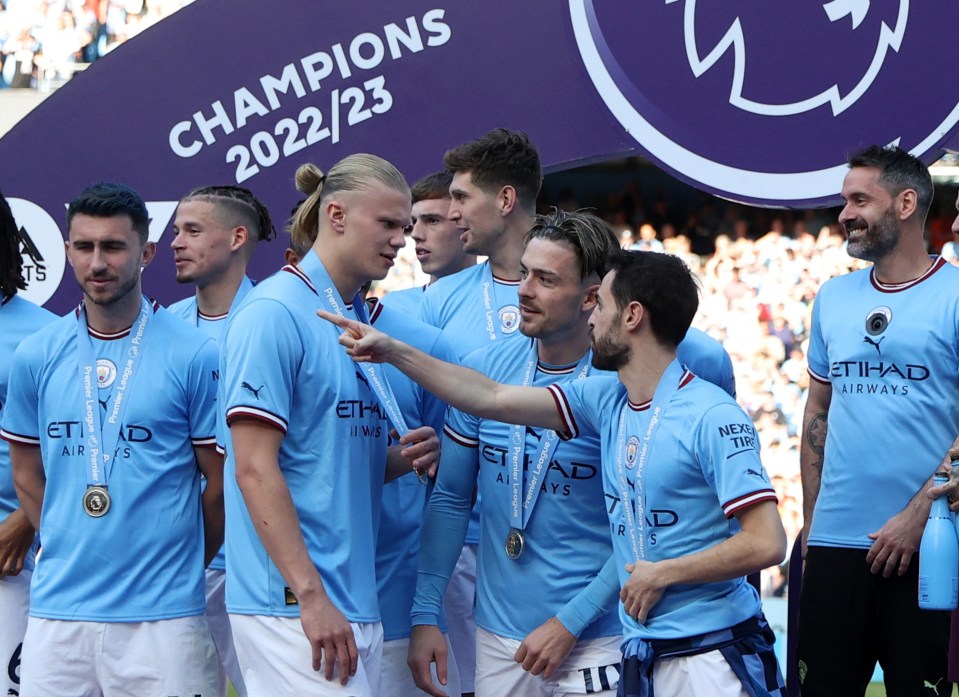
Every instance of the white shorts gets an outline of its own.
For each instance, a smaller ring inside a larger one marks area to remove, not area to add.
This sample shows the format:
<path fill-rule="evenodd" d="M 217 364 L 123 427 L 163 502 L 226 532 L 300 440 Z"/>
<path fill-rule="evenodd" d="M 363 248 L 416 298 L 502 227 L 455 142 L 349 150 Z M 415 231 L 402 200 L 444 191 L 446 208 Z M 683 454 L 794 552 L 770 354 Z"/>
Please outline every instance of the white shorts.
<path fill-rule="evenodd" d="M 412 674 L 407 663 L 409 648 L 409 638 L 384 641 L 383 648 L 380 688 L 380 697 L 421 697 L 424 693 L 417 688 L 413 680 Z M 451 648 L 448 636 L 445 635 L 448 655 L 447 664 L 447 686 L 442 686 L 437 677 L 434 663 L 431 670 L 434 684 L 449 695 L 457 696 L 461 694 L 455 657 Z"/>
<path fill-rule="evenodd" d="M 662 659 L 654 663 L 653 673 L 656 695 L 663 697 L 696 697 L 700 695 L 709 695 L 713 697 L 748 697 L 741 682 L 718 649 L 697 655 Z"/>
<path fill-rule="evenodd" d="M 0 695 L 15 695 L 20 693 L 20 669 L 22 644 L 27 625 L 29 605 L 29 593 L 32 571 L 24 570 L 18 575 L 0 579 Z"/>
<path fill-rule="evenodd" d="M 30 617 L 22 654 L 21 693 L 24 697 L 105 696 L 110 697 L 167 697 L 174 695 L 211 697 L 219 693 L 216 652 L 204 615 L 140 623 L 114 623 L 52 620 Z"/>
<path fill-rule="evenodd" d="M 275 697 L 279 695 L 309 695 L 313 697 L 378 697 L 383 641 L 382 623 L 351 623 L 359 657 L 356 673 L 345 686 L 340 684 L 338 667 L 331 682 L 326 679 L 323 664 L 318 672 L 312 669 L 312 650 L 306 638 L 299 618 L 230 614 L 234 642 L 248 697 Z"/>
<path fill-rule="evenodd" d="M 448 638 L 456 658 L 461 688 L 464 693 L 474 692 L 476 665 L 476 628 L 474 618 L 477 544 L 465 544 L 451 576 L 444 600 L 444 608 L 448 629 Z"/>
<path fill-rule="evenodd" d="M 548 680 L 525 671 L 513 658 L 521 643 L 517 640 L 499 636 L 478 627 L 477 636 L 476 697 L 500 697 L 506 695 L 513 697 L 564 697 L 568 695 L 597 695 L 601 697 L 615 697 L 619 681 L 621 657 L 620 646 L 622 640 L 620 636 L 599 638 L 577 642 L 561 668 Z"/>
<path fill-rule="evenodd" d="M 236 657 L 229 618 L 225 605 L 225 585 L 226 575 L 224 570 L 207 568 L 205 572 L 206 600 L 206 615 L 218 656 L 221 689 L 220 697 L 225 697 L 227 693 L 227 677 L 239 697 L 248 697 Z"/>

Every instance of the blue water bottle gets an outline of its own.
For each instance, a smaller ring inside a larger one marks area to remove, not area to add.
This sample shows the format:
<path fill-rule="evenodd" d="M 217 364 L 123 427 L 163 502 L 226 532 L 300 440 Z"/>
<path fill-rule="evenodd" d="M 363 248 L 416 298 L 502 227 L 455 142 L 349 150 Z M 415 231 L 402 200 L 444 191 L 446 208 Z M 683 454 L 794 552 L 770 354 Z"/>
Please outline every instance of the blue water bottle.
<path fill-rule="evenodd" d="M 954 610 L 959 602 L 959 538 L 949 509 L 947 497 L 943 496 L 933 501 L 929 517 L 922 538 L 919 553 L 919 608 L 931 610 Z M 935 485 L 945 484 L 948 480 L 948 473 L 937 473 L 934 478 Z"/>

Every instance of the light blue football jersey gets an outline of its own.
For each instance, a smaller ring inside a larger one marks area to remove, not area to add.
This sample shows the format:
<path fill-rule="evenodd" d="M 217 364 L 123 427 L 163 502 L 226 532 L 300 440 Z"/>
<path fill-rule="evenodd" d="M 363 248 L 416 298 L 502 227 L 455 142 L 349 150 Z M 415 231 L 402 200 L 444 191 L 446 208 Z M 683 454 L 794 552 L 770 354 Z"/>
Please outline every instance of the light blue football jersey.
<path fill-rule="evenodd" d="M 389 292 L 380 300 L 381 304 L 389 308 L 394 313 L 404 317 L 415 318 L 419 318 L 420 306 L 426 290 L 429 286 L 427 285 Z"/>
<path fill-rule="evenodd" d="M 518 295 L 519 281 L 510 281 L 497 278 L 492 274 L 490 265 L 487 261 L 438 280 L 427 287 L 420 305 L 420 319 L 431 325 L 441 328 L 461 357 L 492 342 L 518 336 L 520 321 Z"/>
<path fill-rule="evenodd" d="M 619 469 L 625 476 L 641 551 L 650 562 L 696 553 L 728 539 L 739 529 L 733 515 L 762 501 L 775 501 L 775 494 L 760 460 L 758 439 L 748 416 L 722 389 L 695 377 L 674 360 L 659 385 L 678 385 L 662 413 L 646 459 L 638 456 L 651 416 L 649 402 L 640 406 L 629 402 L 625 387 L 614 377 L 594 377 L 550 387 L 569 435 L 576 436 L 600 434 L 606 506 L 621 585 L 629 578 L 624 567 L 635 559 L 620 496 Z M 759 596 L 742 576 L 725 582 L 669 587 L 643 624 L 639 624 L 619 608 L 625 640 L 682 638 L 728 628 L 760 612 Z M 636 506 L 637 491 L 642 492 L 642 507 Z M 626 417 L 620 434 L 621 415 Z"/>
<path fill-rule="evenodd" d="M 0 354 L 11 358 L 21 341 L 58 318 L 55 315 L 17 295 L 5 297 L 0 304 L 0 324 L 3 328 L 0 338 Z M 8 442 L 0 438 L 0 522 L 20 507 L 13 484 Z M 0 420 L 6 400 L 7 385 L 9 378 L 9 362 L 0 371 Z M 25 560 L 25 568 L 33 569 L 33 552 Z"/>
<path fill-rule="evenodd" d="M 230 316 L 221 353 L 221 401 L 228 423 L 238 418 L 260 419 L 285 433 L 279 452 L 279 467 L 289 486 L 304 541 L 332 602 L 352 622 L 379 622 L 374 559 L 376 534 L 382 494 L 389 423 L 360 369 L 337 343 L 340 329 L 314 315 L 317 308 L 330 309 L 327 297 L 333 298 L 348 318 L 357 318 L 351 305 L 340 296 L 315 252 L 309 252 L 296 267 L 288 266 L 256 286 Z M 226 506 L 227 609 L 230 613 L 295 617 L 300 610 L 285 581 L 260 541 L 236 482 L 235 456 L 227 438 L 225 502 Z"/>
<path fill-rule="evenodd" d="M 698 329 L 690 327 L 685 337 L 677 348 L 677 356 L 680 362 L 688 368 L 696 376 L 721 388 L 735 399 L 736 395 L 736 385 L 732 360 L 720 342 Z"/>
<path fill-rule="evenodd" d="M 421 301 L 419 318 L 428 324 L 439 327 L 462 359 L 470 353 L 491 343 L 518 337 L 520 321 L 518 294 L 519 281 L 498 279 L 493 275 L 490 263 L 486 261 L 440 279 L 428 286 Z M 479 498 L 474 509 L 466 539 L 466 543 L 475 544 L 479 541 L 479 511 L 481 504 Z"/>
<path fill-rule="evenodd" d="M 540 445 L 549 432 L 480 419 L 451 408 L 447 420 L 442 463 L 424 531 L 422 561 L 414 611 L 417 623 L 433 623 L 461 543 L 463 528 L 477 478 L 483 502 L 477 566 L 476 624 L 493 633 L 519 640 L 572 603 L 596 577 L 613 552 L 604 507 L 599 435 L 564 443 L 554 437 L 552 449 L 542 456 Z M 550 366 L 537 362 L 536 341 L 525 336 L 520 340 L 496 343 L 470 354 L 466 364 L 500 382 L 522 384 L 541 386 L 573 380 L 585 370 L 609 375 L 590 368 L 588 355 L 582 366 Z M 513 524 L 511 517 L 511 474 L 513 433 L 519 433 L 524 440 L 520 497 L 533 505 L 524 531 L 525 547 L 519 558 L 512 561 L 505 552 L 505 540 Z M 613 584 L 603 601 L 597 618 L 585 627 L 566 627 L 585 639 L 622 634 L 615 608 L 618 591 Z M 534 465 L 541 457 L 547 458 L 540 469 Z"/>
<path fill-rule="evenodd" d="M 811 378 L 832 385 L 821 485 L 809 539 L 809 544 L 867 549 L 873 544 L 867 535 L 880 529 L 890 517 L 901 511 L 934 472 L 959 431 L 959 270 L 938 257 L 927 272 L 913 282 L 891 286 L 878 283 L 871 268 L 828 280 L 819 291 L 813 310 L 808 361 Z"/>
<path fill-rule="evenodd" d="M 200 330 L 200 332 L 214 340 L 219 347 L 222 340 L 222 336 L 226 328 L 229 313 L 213 317 L 205 315 L 199 311 L 196 296 L 184 299 L 167 307 L 168 311 Z M 244 276 L 231 304 L 231 310 L 238 306 L 255 285 L 252 280 Z M 225 570 L 225 556 L 224 547 L 222 546 L 207 568 L 218 570 Z M 218 425 L 217 434 L 217 442 L 222 445 L 225 441 L 221 433 L 222 429 Z"/>
<path fill-rule="evenodd" d="M 427 487 L 413 474 L 398 477 L 383 487 L 382 507 L 376 545 L 376 564 L 377 590 L 385 641 L 410 637 L 411 632 L 410 613 L 415 586 L 420 544 L 420 535 L 427 496 Z M 438 329 L 416 320 L 414 316 L 399 314 L 394 307 L 378 303 L 370 313 L 370 321 L 376 328 L 444 361 L 456 361 L 455 353 Z M 432 426 L 441 438 L 446 408 L 444 403 L 392 366 L 386 365 L 385 372 L 408 426 L 412 429 L 424 425 Z"/>
<path fill-rule="evenodd" d="M 225 330 L 229 313 L 215 316 L 207 316 L 199 311 L 196 296 L 194 295 L 168 306 L 168 311 L 184 320 L 214 340 L 219 345 Z M 236 308 L 239 304 L 254 287 L 255 283 L 249 278 L 244 276 L 231 303 L 231 310 Z"/>
<path fill-rule="evenodd" d="M 200 494 L 200 476 L 193 447 L 214 446 L 216 346 L 163 309 L 157 309 L 150 320 L 139 352 L 141 364 L 127 392 L 117 448 L 112 463 L 105 466 L 112 507 L 102 518 L 91 518 L 81 506 L 90 466 L 84 450 L 88 446 L 77 345 L 77 313 L 71 313 L 22 341 L 14 359 L 1 435 L 8 440 L 41 447 L 46 483 L 41 520 L 42 553 L 38 557 L 31 588 L 31 616 L 50 619 L 113 622 L 143 622 L 195 615 L 205 611 L 203 563 L 204 539 Z M 128 355 L 127 331 L 105 336 L 91 331 L 102 415 L 110 402 Z"/>

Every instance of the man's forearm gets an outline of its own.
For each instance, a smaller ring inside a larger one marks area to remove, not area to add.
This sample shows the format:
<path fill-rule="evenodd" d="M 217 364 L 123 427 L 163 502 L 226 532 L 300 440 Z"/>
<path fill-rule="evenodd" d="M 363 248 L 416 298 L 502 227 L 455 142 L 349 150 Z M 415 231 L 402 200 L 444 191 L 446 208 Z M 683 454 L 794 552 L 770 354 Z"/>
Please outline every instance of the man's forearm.
<path fill-rule="evenodd" d="M 474 370 L 440 360 L 405 343 L 392 339 L 390 343 L 389 362 L 448 405 L 483 418 L 494 418 L 497 413 L 497 392 L 500 385 Z"/>
<path fill-rule="evenodd" d="M 45 487 L 45 480 L 40 447 L 32 445 L 25 445 L 17 443 L 10 443 L 10 454 L 13 471 L 13 475 L 16 492 L 22 508 L 29 522 L 35 529 L 39 530 Z"/>
<path fill-rule="evenodd" d="M 305 596 L 326 596 L 325 589 L 319 574 L 308 553 L 290 491 L 278 463 L 279 447 L 285 435 L 273 428 L 250 421 L 242 421 L 230 427 L 236 454 L 236 479 L 255 529 L 268 554 L 299 600 L 303 602 Z"/>
<path fill-rule="evenodd" d="M 495 382 L 477 371 L 458 365 L 439 360 L 400 341 L 391 338 L 387 360 L 412 379 L 450 406 L 482 418 L 557 430 L 564 427 L 551 395 L 545 389 L 511 385 Z"/>
<path fill-rule="evenodd" d="M 800 451 L 800 471 L 803 495 L 804 534 L 808 536 L 817 499 L 820 491 L 828 424 L 828 412 L 831 401 L 832 387 L 812 379 L 804 413 Z"/>
<path fill-rule="evenodd" d="M 812 414 L 808 414 L 804 422 L 804 427 L 800 450 L 800 470 L 803 498 L 803 509 L 804 525 L 808 529 L 812 520 L 813 513 L 820 489 L 823 463 L 823 448 L 826 431 L 826 411 Z"/>
<path fill-rule="evenodd" d="M 770 500 L 752 506 L 740 515 L 741 530 L 728 539 L 699 552 L 682 557 L 658 562 L 670 586 L 677 584 L 701 584 L 723 581 L 749 574 L 783 562 L 786 546 L 785 535 L 775 502 Z"/>
<path fill-rule="evenodd" d="M 204 517 L 204 540 L 205 544 L 204 555 L 204 566 L 209 565 L 222 546 L 224 539 L 224 522 L 225 522 L 222 486 L 221 484 L 218 491 L 211 491 L 211 486 L 207 486 L 202 495 L 202 505 Z"/>

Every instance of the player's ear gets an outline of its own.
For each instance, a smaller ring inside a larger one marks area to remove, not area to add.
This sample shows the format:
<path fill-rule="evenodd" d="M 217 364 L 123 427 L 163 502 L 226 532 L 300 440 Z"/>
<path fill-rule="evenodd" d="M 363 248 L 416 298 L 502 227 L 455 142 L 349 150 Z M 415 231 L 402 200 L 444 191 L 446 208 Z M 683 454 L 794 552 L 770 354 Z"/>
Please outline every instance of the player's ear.
<path fill-rule="evenodd" d="M 331 226 L 336 232 L 341 233 L 345 231 L 345 209 L 341 203 L 335 200 L 331 200 L 325 206 L 322 212 Z"/>
<path fill-rule="evenodd" d="M 233 229 L 231 243 L 230 247 L 231 251 L 235 251 L 244 245 L 250 238 L 249 230 L 244 226 L 238 226 Z"/>
<path fill-rule="evenodd" d="M 645 317 L 645 308 L 639 301 L 631 301 L 623 311 L 623 320 L 625 328 L 629 331 L 636 331 L 639 327 Z"/>
<path fill-rule="evenodd" d="M 587 287 L 584 299 L 581 307 L 581 311 L 586 312 L 591 312 L 597 306 L 597 298 L 600 285 L 598 284 L 594 284 Z"/>
<path fill-rule="evenodd" d="M 503 216 L 509 215 L 512 211 L 518 207 L 517 193 L 514 187 L 510 185 L 506 185 L 501 188 L 496 197 L 496 201 L 500 210 L 500 214 Z"/>
<path fill-rule="evenodd" d="M 140 263 L 141 268 L 148 266 L 152 261 L 156 254 L 156 246 L 155 242 L 149 241 L 143 246 Z"/>
<path fill-rule="evenodd" d="M 897 203 L 899 218 L 903 220 L 907 219 L 916 213 L 918 205 L 918 193 L 913 189 L 904 189 L 897 197 Z"/>

